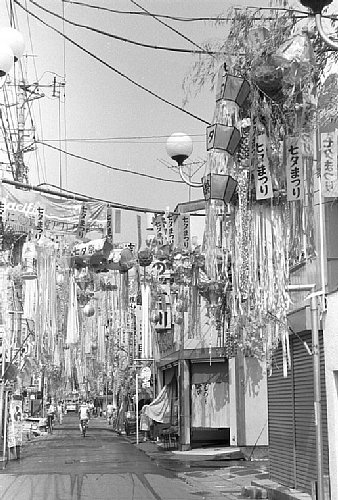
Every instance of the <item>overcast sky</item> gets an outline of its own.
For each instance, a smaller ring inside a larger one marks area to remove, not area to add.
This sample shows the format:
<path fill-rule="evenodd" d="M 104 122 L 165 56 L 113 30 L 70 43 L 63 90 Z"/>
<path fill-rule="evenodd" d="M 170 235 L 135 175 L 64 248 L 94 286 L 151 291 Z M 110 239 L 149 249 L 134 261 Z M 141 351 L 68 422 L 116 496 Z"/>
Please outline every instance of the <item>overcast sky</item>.
<path fill-rule="evenodd" d="M 26 40 L 26 64 L 30 81 L 40 80 L 45 97 L 35 101 L 32 106 L 38 138 L 72 153 L 116 167 L 132 170 L 168 179 L 180 180 L 178 175 L 161 162 L 169 161 L 165 148 L 166 137 L 175 132 L 184 132 L 192 136 L 195 147 L 190 161 L 203 161 L 206 157 L 204 138 L 206 127 L 204 123 L 162 102 L 134 85 L 32 17 L 26 14 L 19 6 L 15 6 L 18 25 Z M 46 182 L 59 185 L 61 170 L 62 186 L 71 190 L 117 202 L 156 209 L 174 208 L 177 203 L 188 200 L 188 186 L 138 177 L 130 174 L 120 173 L 68 156 L 66 162 L 64 155 L 40 145 L 37 151 L 42 161 L 45 157 L 45 171 L 34 172 L 34 154 L 26 159 L 31 165 L 31 182 Z M 181 107 L 184 96 L 182 88 L 183 78 L 198 56 L 139 47 L 70 25 L 44 12 L 29 0 L 18 0 L 37 16 L 62 32 L 79 45 L 119 71 L 168 101 Z M 59 14 L 64 10 L 66 19 L 136 41 L 161 46 L 189 49 L 195 49 L 192 44 L 151 17 L 109 12 L 59 0 L 35 0 L 38 4 Z M 154 13 L 181 17 L 216 16 L 226 11 L 228 5 L 222 0 L 137 0 L 138 4 Z M 214 24 L 202 22 L 183 22 L 161 19 L 197 44 L 207 40 L 226 36 L 225 28 L 217 28 Z M 207 88 L 187 104 L 186 109 L 206 121 L 211 121 L 215 105 L 215 96 Z M 141 11 L 130 0 L 83 0 L 83 4 L 127 11 Z M 53 97 L 53 74 L 60 75 L 56 81 L 62 81 L 65 74 L 65 100 Z M 7 10 L 1 1 L 0 14 L 0 25 L 9 25 Z M 235 4 L 267 6 L 269 1 L 244 2 L 240 0 Z M 138 139 L 101 141 L 105 139 L 118 137 L 149 137 L 149 139 Z M 193 192 L 193 197 L 200 198 L 202 193 L 198 190 Z M 202 167 L 195 180 L 203 175 Z"/>

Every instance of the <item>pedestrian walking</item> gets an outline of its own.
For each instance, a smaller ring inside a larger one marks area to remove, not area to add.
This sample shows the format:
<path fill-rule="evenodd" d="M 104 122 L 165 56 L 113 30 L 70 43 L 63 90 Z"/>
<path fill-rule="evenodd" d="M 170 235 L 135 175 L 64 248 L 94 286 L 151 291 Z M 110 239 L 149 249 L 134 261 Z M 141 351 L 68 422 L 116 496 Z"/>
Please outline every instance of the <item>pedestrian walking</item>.
<path fill-rule="evenodd" d="M 55 407 L 53 403 L 51 401 L 47 407 L 47 431 L 50 433 L 52 433 L 53 427 L 53 423 L 55 415 Z"/>
<path fill-rule="evenodd" d="M 148 440 L 150 436 L 149 435 L 150 431 L 151 421 L 150 417 L 146 414 L 146 409 L 149 405 L 144 405 L 142 408 L 140 416 L 140 429 L 144 434 L 143 442 Z"/>
<path fill-rule="evenodd" d="M 63 406 L 61 401 L 59 401 L 58 404 L 57 411 L 58 419 L 60 426 L 63 422 Z"/>
<path fill-rule="evenodd" d="M 111 425 L 111 420 L 113 416 L 114 411 L 114 407 L 112 403 L 108 403 L 107 406 L 107 420 L 109 425 Z"/>

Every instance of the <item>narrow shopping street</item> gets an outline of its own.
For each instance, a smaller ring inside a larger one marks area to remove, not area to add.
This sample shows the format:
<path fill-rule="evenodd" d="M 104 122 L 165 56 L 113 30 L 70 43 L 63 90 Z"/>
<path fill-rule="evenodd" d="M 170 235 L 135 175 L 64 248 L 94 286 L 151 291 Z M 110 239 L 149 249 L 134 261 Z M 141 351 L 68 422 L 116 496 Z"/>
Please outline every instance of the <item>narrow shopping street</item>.
<path fill-rule="evenodd" d="M 190 493 L 190 487 L 181 480 L 175 477 L 173 473 L 162 468 L 140 451 L 124 437 L 113 432 L 104 419 L 91 419 L 87 437 L 82 438 L 79 431 L 77 416 L 73 414 L 67 414 L 62 425 L 56 425 L 52 435 L 36 437 L 23 447 L 21 459 L 9 461 L 5 469 L 0 472 L 0 500 L 104 500 L 108 499 L 125 500 L 198 500 L 203 497 Z"/>

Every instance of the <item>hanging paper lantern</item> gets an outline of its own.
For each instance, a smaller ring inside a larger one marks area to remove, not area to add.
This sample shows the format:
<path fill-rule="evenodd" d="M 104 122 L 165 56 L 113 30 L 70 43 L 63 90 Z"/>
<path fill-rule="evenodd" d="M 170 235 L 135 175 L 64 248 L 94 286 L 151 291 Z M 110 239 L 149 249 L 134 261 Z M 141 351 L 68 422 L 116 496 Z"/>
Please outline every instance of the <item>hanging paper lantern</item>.
<path fill-rule="evenodd" d="M 3 44 L 0 44 L 0 77 L 2 77 L 6 75 L 11 69 L 14 63 L 14 55 L 11 49 L 8 45 Z"/>
<path fill-rule="evenodd" d="M 206 201 L 213 200 L 218 200 L 222 201 L 226 204 L 230 203 L 232 199 L 236 189 L 237 185 L 237 181 L 228 175 L 211 173 L 203 177 L 202 181 L 203 185 L 203 190 L 204 196 Z"/>
<path fill-rule="evenodd" d="M 207 151 L 214 149 L 217 150 L 224 151 L 232 155 L 234 154 L 240 142 L 241 136 L 240 131 L 236 127 L 224 125 L 224 124 L 217 123 L 207 127 L 206 133 L 207 139 Z"/>
<path fill-rule="evenodd" d="M 88 305 L 87 303 L 83 309 L 83 311 L 84 315 L 88 317 L 92 317 L 95 313 L 95 309 L 93 305 L 89 303 Z"/>
<path fill-rule="evenodd" d="M 151 251 L 149 247 L 139 251 L 138 254 L 138 259 L 140 266 L 145 267 L 149 266 L 151 263 L 153 259 L 153 256 Z"/>
<path fill-rule="evenodd" d="M 226 100 L 235 102 L 238 106 L 242 107 L 250 92 L 250 85 L 246 79 L 232 75 L 230 75 L 224 68 L 224 73 L 219 72 L 219 77 L 217 85 L 216 94 L 216 101 L 222 100 Z"/>
<path fill-rule="evenodd" d="M 12 60 L 16 61 L 21 58 L 24 52 L 25 48 L 25 43 L 23 35 L 17 30 L 13 28 L 9 27 L 5 27 L 0 29 L 0 46 L 7 45 L 11 50 L 13 54 L 14 59 Z"/>

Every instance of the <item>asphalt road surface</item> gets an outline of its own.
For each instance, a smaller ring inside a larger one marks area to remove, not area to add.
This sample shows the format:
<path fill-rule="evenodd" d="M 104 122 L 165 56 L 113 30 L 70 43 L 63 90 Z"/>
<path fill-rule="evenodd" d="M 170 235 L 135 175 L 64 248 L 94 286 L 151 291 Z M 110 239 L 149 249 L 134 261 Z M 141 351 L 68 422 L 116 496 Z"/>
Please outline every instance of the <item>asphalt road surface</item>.
<path fill-rule="evenodd" d="M 7 500 L 200 500 L 204 497 L 194 493 L 190 486 L 175 476 L 173 472 L 162 468 L 126 439 L 112 431 L 105 421 L 93 418 L 90 422 L 88 432 L 85 438 L 81 437 L 76 414 L 67 414 L 62 425 L 56 425 L 52 435 L 35 438 L 22 448 L 20 460 L 10 460 L 4 469 L 0 470 L 0 500 Z"/>

